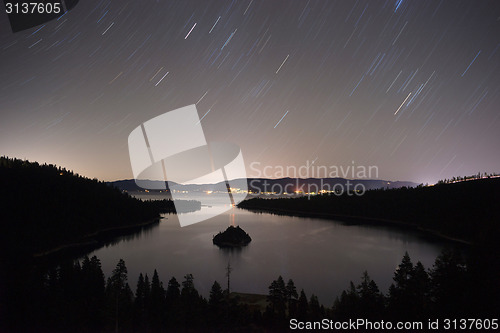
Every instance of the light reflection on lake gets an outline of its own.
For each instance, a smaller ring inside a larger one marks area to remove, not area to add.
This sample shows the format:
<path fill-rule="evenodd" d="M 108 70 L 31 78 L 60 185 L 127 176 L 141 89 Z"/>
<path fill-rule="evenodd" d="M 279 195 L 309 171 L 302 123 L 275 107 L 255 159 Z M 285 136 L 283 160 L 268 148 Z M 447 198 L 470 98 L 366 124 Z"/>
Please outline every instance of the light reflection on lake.
<path fill-rule="evenodd" d="M 369 226 L 349 225 L 325 219 L 281 216 L 264 213 L 256 213 L 232 207 L 228 212 L 200 223 L 181 228 L 175 215 L 166 215 L 158 225 L 133 238 L 126 239 L 113 245 L 96 250 L 90 255 L 95 255 L 101 260 L 105 275 L 109 276 L 119 259 L 124 258 L 128 269 L 131 288 L 135 291 L 137 278 L 140 272 L 146 273 L 151 277 L 156 268 L 165 287 L 173 275 L 181 283 L 185 274 L 193 273 L 196 288 L 207 298 L 212 283 L 217 280 L 222 286 L 226 286 L 225 268 L 229 261 L 233 269 L 231 276 L 231 291 L 267 294 L 269 284 L 281 274 L 286 281 L 292 277 L 298 290 L 304 289 L 308 297 L 314 292 L 324 306 L 332 306 L 335 297 L 348 287 L 350 279 L 357 285 L 364 270 L 377 282 L 381 291 L 386 292 L 392 280 L 392 273 L 400 262 L 404 252 L 408 251 L 413 262 L 420 261 L 429 269 L 443 248 L 452 245 L 447 242 L 430 238 L 418 232 L 396 229 L 384 226 Z M 253 242 L 240 250 L 222 250 L 212 244 L 212 236 L 228 227 L 233 221 L 251 235 Z"/>

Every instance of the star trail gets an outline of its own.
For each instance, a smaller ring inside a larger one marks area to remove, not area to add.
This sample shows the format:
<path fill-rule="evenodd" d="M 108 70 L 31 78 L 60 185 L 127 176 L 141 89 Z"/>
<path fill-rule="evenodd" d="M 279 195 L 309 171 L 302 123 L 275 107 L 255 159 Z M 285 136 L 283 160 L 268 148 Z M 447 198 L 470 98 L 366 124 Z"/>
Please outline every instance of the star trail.
<path fill-rule="evenodd" d="M 58 164 L 86 176 L 107 180 L 132 178 L 127 147 L 128 133 L 142 123 L 165 112 L 195 103 L 208 141 L 231 141 L 240 145 L 247 165 L 255 161 L 265 165 L 300 166 L 316 159 L 317 165 L 378 165 L 380 178 L 428 183 L 455 176 L 500 171 L 500 67 L 500 1 L 426 1 L 404 0 L 378 1 L 329 1 L 325 0 L 293 1 L 264 0 L 202 1 L 90 1 L 81 1 L 73 10 L 52 21 L 25 31 L 12 33 L 5 13 L 0 14 L 0 154 L 8 156 Z"/>

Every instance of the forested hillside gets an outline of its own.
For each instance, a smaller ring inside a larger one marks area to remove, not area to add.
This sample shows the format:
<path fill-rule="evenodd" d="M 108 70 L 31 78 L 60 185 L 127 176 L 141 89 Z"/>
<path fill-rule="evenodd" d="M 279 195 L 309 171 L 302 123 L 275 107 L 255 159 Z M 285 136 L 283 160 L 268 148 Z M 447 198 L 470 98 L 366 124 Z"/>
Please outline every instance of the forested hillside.
<path fill-rule="evenodd" d="M 489 178 L 448 184 L 439 184 L 435 186 L 420 186 L 415 188 L 383 189 L 366 191 L 362 196 L 355 193 L 334 194 L 288 199 L 275 199 L 271 200 L 256 198 L 241 202 L 238 207 L 256 210 L 264 210 L 282 214 L 315 216 L 367 223 L 375 223 L 379 222 L 404 224 L 439 233 L 443 235 L 468 241 L 475 241 L 494 234 L 500 234 L 500 178 Z"/>
<path fill-rule="evenodd" d="M 43 252 L 62 245 L 80 240 L 87 235 L 111 228 L 132 226 L 158 218 L 161 212 L 174 212 L 173 202 L 168 201 L 146 202 L 133 198 L 117 189 L 95 179 L 91 180 L 60 167 L 15 159 L 0 157 L 0 191 L 1 213 L 0 226 L 2 231 L 0 235 L 1 245 L 10 256 L 18 257 Z"/>

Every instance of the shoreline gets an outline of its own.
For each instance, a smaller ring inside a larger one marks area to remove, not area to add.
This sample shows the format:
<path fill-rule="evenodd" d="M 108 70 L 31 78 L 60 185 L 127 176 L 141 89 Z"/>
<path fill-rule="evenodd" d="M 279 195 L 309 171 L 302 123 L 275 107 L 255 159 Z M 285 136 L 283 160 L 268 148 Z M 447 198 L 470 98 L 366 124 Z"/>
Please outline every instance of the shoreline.
<path fill-rule="evenodd" d="M 336 220 L 349 223 L 357 223 L 363 225 L 373 225 L 377 224 L 380 225 L 395 226 L 405 228 L 410 228 L 442 239 L 459 243 L 469 246 L 473 244 L 471 241 L 466 240 L 446 235 L 434 230 L 422 228 L 413 223 L 379 218 L 360 216 L 346 215 L 326 213 L 307 212 L 287 209 L 273 209 L 257 207 L 248 208 L 246 207 L 239 207 L 237 208 L 253 211 L 259 211 L 269 213 L 277 214 L 281 213 L 290 216 L 316 218 L 320 218 L 330 220 Z M 365 223 L 367 222 L 373 222 L 371 223 Z"/>
<path fill-rule="evenodd" d="M 144 227 L 151 226 L 159 223 L 162 217 L 160 215 L 159 217 L 133 225 L 110 227 L 96 231 L 92 233 L 85 235 L 78 241 L 57 246 L 48 250 L 32 254 L 33 259 L 43 259 L 55 255 L 57 255 L 69 250 L 76 250 L 96 246 L 114 238 L 128 234 L 127 231 L 131 231 L 135 229 L 141 229 Z"/>
<path fill-rule="evenodd" d="M 326 213 L 304 212 L 304 211 L 284 209 L 273 209 L 258 207 L 237 207 L 250 211 L 257 211 L 274 214 L 280 214 L 298 217 L 319 218 L 329 220 L 337 220 L 341 222 L 352 223 L 364 225 L 379 225 L 394 226 L 402 228 L 407 228 L 419 231 L 441 239 L 459 243 L 470 246 L 473 242 L 462 239 L 446 235 L 434 230 L 422 228 L 413 223 L 379 218 L 360 216 L 346 215 Z M 78 241 L 61 245 L 44 251 L 32 254 L 33 259 L 41 259 L 60 254 L 69 250 L 76 250 L 98 246 L 117 237 L 133 233 L 135 229 L 151 226 L 159 223 L 162 217 L 159 217 L 133 225 L 110 227 L 85 235 Z"/>

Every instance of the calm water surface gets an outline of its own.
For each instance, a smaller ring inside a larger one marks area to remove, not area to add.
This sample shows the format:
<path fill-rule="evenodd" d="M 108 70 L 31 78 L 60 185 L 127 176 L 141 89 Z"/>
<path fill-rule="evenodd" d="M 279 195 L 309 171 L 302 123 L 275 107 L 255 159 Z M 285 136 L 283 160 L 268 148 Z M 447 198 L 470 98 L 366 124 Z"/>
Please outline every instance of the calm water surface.
<path fill-rule="evenodd" d="M 175 215 L 165 215 L 158 225 L 133 237 L 125 237 L 113 245 L 96 250 L 90 255 L 96 255 L 102 262 L 104 272 L 108 277 L 120 258 L 125 260 L 129 274 L 129 282 L 134 292 L 139 272 L 146 273 L 151 277 L 156 268 L 165 287 L 173 275 L 180 283 L 186 274 L 193 273 L 196 289 L 207 298 L 211 286 L 215 280 L 225 287 L 227 282 L 225 275 L 225 268 L 229 262 L 233 269 L 231 276 L 231 291 L 267 294 L 269 284 L 281 274 L 286 281 L 292 277 L 298 290 L 304 289 L 308 297 L 314 292 L 324 306 L 332 306 L 335 297 L 348 287 L 350 279 L 357 285 L 363 272 L 367 270 L 383 292 L 387 292 L 395 269 L 407 250 L 414 263 L 419 260 L 429 269 L 443 248 L 453 246 L 447 242 L 430 238 L 418 232 L 381 226 L 372 227 L 368 226 L 348 225 L 330 220 L 272 215 L 267 213 L 259 213 L 233 208 L 228 212 L 200 223 L 181 228 Z M 212 244 L 212 236 L 231 224 L 239 225 L 252 236 L 252 243 L 240 250 L 222 250 Z"/>

